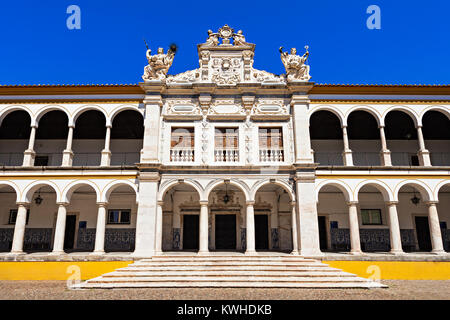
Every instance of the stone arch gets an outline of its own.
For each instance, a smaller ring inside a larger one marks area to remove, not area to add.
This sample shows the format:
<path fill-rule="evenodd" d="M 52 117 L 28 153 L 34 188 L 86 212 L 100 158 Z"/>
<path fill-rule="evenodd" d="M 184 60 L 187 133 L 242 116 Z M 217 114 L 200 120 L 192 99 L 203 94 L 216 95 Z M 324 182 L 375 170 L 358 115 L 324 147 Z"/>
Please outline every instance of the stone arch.
<path fill-rule="evenodd" d="M 374 117 L 377 122 L 379 126 L 384 126 L 384 119 L 382 115 L 375 109 L 369 106 L 363 105 L 358 105 L 348 110 L 344 117 L 344 123 L 348 125 L 348 119 L 351 114 L 352 113 L 356 111 L 364 111 L 370 114 Z"/>
<path fill-rule="evenodd" d="M 389 108 L 388 108 L 383 114 L 381 119 L 383 124 L 385 124 L 385 120 L 387 115 L 392 111 L 400 111 L 405 113 L 410 116 L 413 121 L 413 122 L 416 127 L 422 125 L 421 120 L 421 119 L 417 113 L 412 109 L 404 106 L 393 106 Z"/>
<path fill-rule="evenodd" d="M 420 122 L 421 123 L 422 123 L 424 115 L 428 112 L 431 111 L 436 111 L 441 113 L 447 116 L 447 117 L 450 121 L 450 111 L 449 109 L 442 106 L 430 106 L 420 112 L 420 118 L 419 116 Z"/>
<path fill-rule="evenodd" d="M 375 187 L 382 195 L 385 202 L 391 201 L 395 201 L 395 198 L 393 193 L 391 189 L 385 182 L 378 180 L 367 180 L 359 183 L 356 188 L 354 192 L 353 196 L 355 200 L 359 199 L 359 193 L 361 189 L 365 186 L 369 185 Z"/>
<path fill-rule="evenodd" d="M 321 189 L 326 186 L 333 186 L 337 188 L 343 193 L 344 197 L 347 202 L 356 201 L 353 195 L 353 193 L 349 185 L 348 186 L 345 182 L 338 180 L 327 180 L 320 182 L 316 187 L 316 202 L 317 202 L 319 198 L 319 194 Z"/>
<path fill-rule="evenodd" d="M 16 195 L 16 202 L 20 202 L 21 194 L 20 188 L 13 182 L 11 181 L 0 181 L 0 188 L 5 186 L 9 186 L 10 187 L 15 191 Z"/>
<path fill-rule="evenodd" d="M 433 195 L 434 199 L 438 200 L 439 198 L 438 196 L 441 189 L 445 186 L 450 186 L 450 180 L 445 180 L 443 181 L 442 181 L 435 187 L 433 191 Z"/>
<path fill-rule="evenodd" d="M 135 105 L 121 105 L 119 106 L 113 110 L 112 111 L 109 118 L 110 118 L 110 123 L 112 124 L 114 120 L 115 117 L 122 112 L 128 110 L 135 111 L 140 114 L 144 117 L 144 111 L 143 109 L 139 109 L 139 107 Z"/>
<path fill-rule="evenodd" d="M 438 199 L 434 197 L 432 191 L 429 186 L 424 183 L 424 182 L 417 180 L 403 180 L 403 181 L 397 184 L 394 191 L 394 201 L 399 201 L 398 199 L 398 195 L 400 190 L 403 186 L 408 185 L 415 187 L 418 190 L 422 197 L 423 201 L 434 201 Z"/>
<path fill-rule="evenodd" d="M 162 183 L 159 191 L 157 200 L 162 202 L 166 193 L 173 187 L 179 184 L 186 184 L 192 187 L 196 190 L 199 195 L 200 201 L 204 201 L 204 191 L 201 185 L 196 181 L 189 179 L 172 179 L 174 180 L 167 181 Z"/>
<path fill-rule="evenodd" d="M 31 183 L 24 189 L 24 190 L 21 196 L 20 202 L 27 203 L 31 203 L 34 194 L 39 188 L 47 186 L 52 188 L 55 191 L 56 195 L 56 203 L 62 203 L 61 191 L 58 185 L 51 181 L 35 181 Z"/>
<path fill-rule="evenodd" d="M 105 110 L 100 106 L 96 105 L 86 105 L 81 107 L 74 111 L 73 118 L 72 116 L 69 120 L 69 126 L 75 126 L 77 120 L 82 113 L 93 110 L 101 112 L 104 115 L 106 123 L 106 126 L 110 126 L 112 125 L 112 121 Z"/>
<path fill-rule="evenodd" d="M 321 105 L 316 107 L 311 110 L 308 116 L 308 120 L 310 123 L 311 116 L 315 113 L 321 111 L 328 111 L 332 113 L 337 116 L 340 121 L 341 125 L 342 126 L 347 125 L 345 115 L 340 112 L 339 110 L 332 106 L 325 105 Z"/>
<path fill-rule="evenodd" d="M 98 185 L 97 186 L 94 182 L 87 180 L 82 180 L 78 181 L 75 181 L 66 186 L 62 192 L 62 201 L 66 203 L 70 203 L 73 193 L 80 187 L 85 186 L 89 186 L 93 188 L 96 194 L 96 201 L 100 203 L 100 191 Z"/>
<path fill-rule="evenodd" d="M 109 184 L 104 187 L 101 193 L 100 202 L 108 202 L 111 194 L 117 187 L 122 186 L 127 186 L 131 187 L 134 191 L 136 195 L 136 203 L 138 200 L 138 188 L 136 184 L 128 180 L 116 180 L 109 183 Z"/>
<path fill-rule="evenodd" d="M 35 125 L 38 126 L 40 121 L 44 115 L 51 111 L 61 111 L 66 114 L 70 126 L 70 120 L 71 116 L 69 111 L 64 107 L 59 105 L 50 105 L 40 109 L 35 118 Z M 33 119 L 32 121 L 32 126 L 33 124 Z"/>
<path fill-rule="evenodd" d="M 243 182 L 237 179 L 229 179 L 229 184 L 235 186 L 243 192 L 245 197 L 246 201 L 254 201 L 254 198 L 251 197 L 251 191 L 249 187 Z M 209 183 L 205 189 L 204 196 L 205 196 L 203 200 L 206 201 L 209 199 L 210 193 L 211 193 L 213 189 L 222 184 L 224 184 L 226 179 L 218 179 Z"/>
<path fill-rule="evenodd" d="M 250 191 L 250 193 L 251 199 L 255 199 L 256 197 L 257 192 L 264 186 L 270 184 L 274 184 L 279 186 L 285 190 L 289 195 L 290 199 L 295 202 L 295 195 L 293 190 L 291 186 L 287 183 L 281 180 L 277 179 L 266 179 L 258 182 L 254 185 Z"/>
<path fill-rule="evenodd" d="M 25 111 L 30 117 L 31 121 L 31 125 L 35 125 L 36 122 L 32 112 L 31 111 L 31 110 L 24 106 L 20 105 L 13 105 L 15 106 L 10 106 L 4 109 L 0 112 L 0 126 L 1 126 L 4 119 L 11 113 L 17 111 Z"/>

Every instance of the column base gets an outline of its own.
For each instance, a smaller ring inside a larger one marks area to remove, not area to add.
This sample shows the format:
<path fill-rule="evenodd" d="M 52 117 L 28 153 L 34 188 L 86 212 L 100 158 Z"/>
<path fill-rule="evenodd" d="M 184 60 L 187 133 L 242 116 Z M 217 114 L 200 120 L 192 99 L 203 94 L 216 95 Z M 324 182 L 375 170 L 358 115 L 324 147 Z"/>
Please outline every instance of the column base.
<path fill-rule="evenodd" d="M 400 250 L 391 250 L 389 253 L 393 255 L 404 255 L 405 253 L 404 251 Z"/>
<path fill-rule="evenodd" d="M 354 255 L 362 255 L 365 254 L 361 251 L 350 251 L 349 254 Z"/>
<path fill-rule="evenodd" d="M 70 167 L 72 166 L 73 162 L 74 153 L 70 150 L 64 150 L 63 152 L 62 167 Z"/>
<path fill-rule="evenodd" d="M 154 256 L 154 252 L 136 252 L 136 251 L 131 254 L 131 257 L 135 258 L 144 259 L 150 259 Z"/>
<path fill-rule="evenodd" d="M 92 252 L 88 255 L 96 256 L 105 255 L 105 252 L 103 251 L 95 251 L 93 252 Z"/>
<path fill-rule="evenodd" d="M 426 150 L 419 150 L 418 154 L 419 160 L 419 164 L 422 166 L 432 166 L 431 163 L 430 157 L 430 153 L 429 151 L 425 149 Z"/>
<path fill-rule="evenodd" d="M 23 165 L 21 166 L 26 167 L 33 167 L 34 165 L 34 164 L 36 153 L 34 150 L 27 150 L 24 152 Z"/>
<path fill-rule="evenodd" d="M 49 256 L 54 256 L 64 255 L 68 254 L 64 251 L 51 251 L 53 252 L 49 253 Z"/>
<path fill-rule="evenodd" d="M 248 255 L 257 255 L 257 252 L 253 250 L 253 251 L 248 250 L 243 254 Z"/>
<path fill-rule="evenodd" d="M 28 254 L 22 251 L 18 251 L 16 252 L 10 252 L 6 255 L 9 256 L 18 256 L 24 255 Z"/>
<path fill-rule="evenodd" d="M 380 153 L 380 157 L 382 167 L 383 166 L 392 166 L 391 153 L 389 150 L 383 150 Z"/>
<path fill-rule="evenodd" d="M 299 254 L 299 252 L 297 251 L 293 251 L 289 254 L 291 255 L 295 255 L 298 256 Z"/>
<path fill-rule="evenodd" d="M 110 166 L 111 160 L 111 151 L 107 150 L 103 150 L 101 153 L 101 166 L 104 167 Z"/>
<path fill-rule="evenodd" d="M 199 255 L 208 255 L 211 253 L 208 251 L 200 251 L 196 254 Z"/>
<path fill-rule="evenodd" d="M 353 166 L 353 162 L 352 151 L 350 150 L 346 150 L 342 153 L 344 165 L 347 166 Z"/>

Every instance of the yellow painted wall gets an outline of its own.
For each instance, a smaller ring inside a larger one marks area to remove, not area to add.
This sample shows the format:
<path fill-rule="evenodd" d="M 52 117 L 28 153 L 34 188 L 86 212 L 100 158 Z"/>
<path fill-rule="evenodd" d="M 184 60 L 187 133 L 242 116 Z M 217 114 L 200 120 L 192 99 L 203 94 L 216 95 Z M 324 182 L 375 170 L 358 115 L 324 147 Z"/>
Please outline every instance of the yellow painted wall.
<path fill-rule="evenodd" d="M 0 280 L 78 280 L 85 280 L 97 277 L 105 273 L 111 272 L 119 268 L 124 268 L 133 262 L 131 261 L 109 261 L 105 262 L 0 262 Z"/>
<path fill-rule="evenodd" d="M 376 280 L 450 280 L 450 262 L 426 262 L 404 261 L 322 261 L 325 263 L 331 266 L 331 267 L 341 269 L 347 272 L 352 273 L 364 278 L 370 278 Z"/>

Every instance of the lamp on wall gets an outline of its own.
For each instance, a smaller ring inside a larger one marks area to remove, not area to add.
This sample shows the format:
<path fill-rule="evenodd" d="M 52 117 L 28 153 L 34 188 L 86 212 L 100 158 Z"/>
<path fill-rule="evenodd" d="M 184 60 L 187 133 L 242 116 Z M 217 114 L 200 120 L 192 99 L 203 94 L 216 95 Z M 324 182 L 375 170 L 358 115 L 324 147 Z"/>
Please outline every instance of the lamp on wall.
<path fill-rule="evenodd" d="M 223 199 L 224 203 L 227 204 L 230 200 L 230 198 L 228 194 L 227 187 L 227 182 L 225 182 L 226 189 L 226 193 Z"/>
<path fill-rule="evenodd" d="M 42 203 L 43 199 L 40 195 L 40 189 L 38 195 L 35 199 L 35 201 L 36 205 L 40 205 Z"/>
<path fill-rule="evenodd" d="M 420 198 L 416 196 L 416 193 L 414 188 L 413 190 L 414 194 L 413 198 L 410 199 L 413 204 L 417 206 L 419 204 L 420 200 Z"/>

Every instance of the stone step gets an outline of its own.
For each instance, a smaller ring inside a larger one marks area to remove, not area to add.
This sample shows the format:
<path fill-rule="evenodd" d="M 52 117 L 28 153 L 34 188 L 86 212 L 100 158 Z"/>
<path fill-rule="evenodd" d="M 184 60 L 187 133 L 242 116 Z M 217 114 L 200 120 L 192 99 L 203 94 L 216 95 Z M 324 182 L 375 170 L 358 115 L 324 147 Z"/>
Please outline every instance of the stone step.
<path fill-rule="evenodd" d="M 294 266 L 305 267 L 309 266 L 324 267 L 328 267 L 327 265 L 318 262 L 314 263 L 310 262 L 309 263 L 291 262 L 269 262 L 247 261 L 238 261 L 231 260 L 227 261 L 222 261 L 218 262 L 208 261 L 194 261 L 189 263 L 180 261 L 176 262 L 164 262 L 142 263 L 135 263 L 129 266 L 138 267 L 165 266 L 184 266 L 188 265 L 193 266 L 234 266 L 238 265 L 245 266 Z"/>
<path fill-rule="evenodd" d="M 283 271 L 242 271 L 229 270 L 223 271 L 193 271 L 189 270 L 184 272 L 176 271 L 170 271 L 156 272 L 158 271 L 147 272 L 119 271 L 103 275 L 104 278 L 131 277 L 162 277 L 181 276 L 185 277 L 196 276 L 208 276 L 206 277 L 228 276 L 232 277 L 239 276 L 247 276 L 251 277 L 254 276 L 287 277 L 291 276 L 312 277 L 321 277 L 325 276 L 330 277 L 340 277 L 344 276 L 351 277 L 356 277 L 354 274 L 332 271 L 325 272 L 297 271 L 299 272 Z"/>
<path fill-rule="evenodd" d="M 165 282 L 158 283 L 152 282 L 128 283 L 128 282 L 120 285 L 113 283 L 91 283 L 80 285 L 76 285 L 71 289 L 111 289 L 156 288 L 310 288 L 333 289 L 341 289 L 348 288 L 359 289 L 384 288 L 387 286 L 374 282 L 361 282 L 357 283 L 353 282 L 307 282 L 285 283 L 274 282 L 256 283 L 219 282 L 192 282 L 188 283 L 184 282 L 173 282 L 169 283 Z"/>
<path fill-rule="evenodd" d="M 128 277 L 103 277 L 90 280 L 87 283 L 115 283 L 140 282 L 177 282 L 184 281 L 188 283 L 191 282 L 246 282 L 338 282 L 342 281 L 347 282 L 367 282 L 368 280 L 363 278 L 346 276 L 344 275 L 340 277 L 304 277 L 300 276 L 280 277 L 249 276 L 226 276 L 221 275 L 217 276 L 166 276 L 168 277 L 150 276 L 146 277 L 136 276 L 132 278 Z"/>
<path fill-rule="evenodd" d="M 310 259 L 296 258 L 288 258 L 256 257 L 210 257 L 199 256 L 197 257 L 183 257 L 179 258 L 173 257 L 168 258 L 164 257 L 165 258 L 159 258 L 147 259 L 139 261 L 139 263 L 162 262 L 181 262 L 214 261 L 212 262 L 221 261 L 231 261 L 229 260 L 238 261 L 252 261 L 283 262 L 302 262 L 300 263 L 309 262 L 316 262 L 317 260 Z"/>
<path fill-rule="evenodd" d="M 341 271 L 338 269 L 333 268 L 329 268 L 322 266 L 307 266 L 305 267 L 291 266 L 228 266 L 189 266 L 156 266 L 140 267 L 134 266 L 118 269 L 117 272 L 125 272 L 129 271 L 138 272 L 165 271 L 176 271 L 180 272 L 191 271 L 229 271 L 233 270 L 238 271 L 313 271 L 328 272 Z"/>

